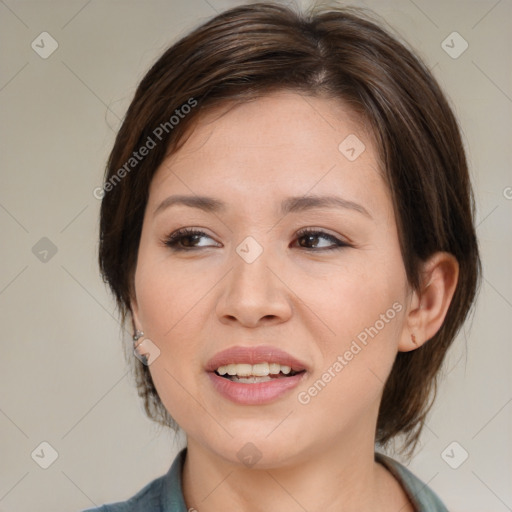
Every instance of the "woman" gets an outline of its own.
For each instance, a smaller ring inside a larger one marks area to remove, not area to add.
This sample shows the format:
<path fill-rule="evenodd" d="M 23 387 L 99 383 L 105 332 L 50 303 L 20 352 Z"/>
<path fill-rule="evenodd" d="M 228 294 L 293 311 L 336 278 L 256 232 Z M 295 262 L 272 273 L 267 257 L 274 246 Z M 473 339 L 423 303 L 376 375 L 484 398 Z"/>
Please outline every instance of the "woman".
<path fill-rule="evenodd" d="M 130 501 L 102 506 L 100 511 L 215 511 L 219 510 L 446 511 L 440 498 L 400 463 L 374 449 L 401 438 L 403 451 L 413 452 L 435 393 L 436 378 L 444 356 L 472 306 L 478 284 L 480 263 L 473 219 L 473 202 L 465 155 L 456 120 L 440 88 L 423 63 L 360 9 L 326 8 L 301 14 L 284 7 L 264 3 L 228 9 L 170 47 L 144 77 L 130 106 L 109 158 L 101 210 L 100 265 L 125 321 L 132 323 L 137 387 L 151 419 L 184 431 L 188 442 L 165 475 L 144 486 Z"/>

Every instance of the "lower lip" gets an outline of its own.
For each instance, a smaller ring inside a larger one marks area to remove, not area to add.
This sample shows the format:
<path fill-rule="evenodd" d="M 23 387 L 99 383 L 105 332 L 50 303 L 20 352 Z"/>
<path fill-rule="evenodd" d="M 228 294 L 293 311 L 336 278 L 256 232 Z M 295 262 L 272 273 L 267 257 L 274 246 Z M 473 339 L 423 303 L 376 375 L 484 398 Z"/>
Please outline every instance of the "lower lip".
<path fill-rule="evenodd" d="M 214 372 L 207 372 L 216 390 L 224 397 L 238 404 L 249 405 L 259 405 L 269 403 L 276 400 L 290 390 L 296 387 L 300 381 L 304 379 L 306 372 L 288 377 L 275 378 L 269 381 L 258 383 L 244 383 L 234 382 L 226 378 L 219 376 Z"/>

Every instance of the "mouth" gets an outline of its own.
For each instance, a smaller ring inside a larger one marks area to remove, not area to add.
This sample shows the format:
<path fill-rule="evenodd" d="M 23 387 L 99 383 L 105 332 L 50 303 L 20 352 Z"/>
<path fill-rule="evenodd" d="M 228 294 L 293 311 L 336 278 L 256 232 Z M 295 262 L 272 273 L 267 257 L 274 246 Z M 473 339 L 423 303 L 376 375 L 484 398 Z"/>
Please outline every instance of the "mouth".
<path fill-rule="evenodd" d="M 289 378 L 305 372 L 305 369 L 297 371 L 293 370 L 290 366 L 272 362 L 263 362 L 258 364 L 242 363 L 232 363 L 223 365 L 216 369 L 214 373 L 219 376 L 234 382 L 245 384 L 253 384 L 273 381 L 275 379 Z"/>
<path fill-rule="evenodd" d="M 243 405 L 262 405 L 282 399 L 290 390 L 298 385 L 306 376 L 309 370 L 306 364 L 287 353 L 274 347 L 269 346 L 247 347 L 237 346 L 218 353 L 206 364 L 206 370 L 214 389 L 225 398 L 235 403 Z"/>

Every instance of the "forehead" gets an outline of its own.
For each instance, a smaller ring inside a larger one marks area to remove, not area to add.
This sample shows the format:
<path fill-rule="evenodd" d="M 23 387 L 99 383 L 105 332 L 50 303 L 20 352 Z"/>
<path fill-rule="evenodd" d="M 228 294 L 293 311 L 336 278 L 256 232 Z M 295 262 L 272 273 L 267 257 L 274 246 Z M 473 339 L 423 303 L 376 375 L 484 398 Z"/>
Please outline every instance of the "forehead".
<path fill-rule="evenodd" d="M 371 206 L 379 196 L 386 195 L 386 189 L 379 166 L 373 142 L 361 119 L 338 100 L 307 96 L 292 92 L 277 92 L 241 104 L 229 105 L 200 117 L 190 136 L 180 149 L 166 158 L 156 173 L 151 184 L 150 201 L 162 200 L 171 190 L 180 193 L 222 195 L 233 200 L 237 197 L 245 200 L 250 189 L 253 199 L 262 195 L 266 197 L 331 193 L 335 190 L 367 202 Z"/>

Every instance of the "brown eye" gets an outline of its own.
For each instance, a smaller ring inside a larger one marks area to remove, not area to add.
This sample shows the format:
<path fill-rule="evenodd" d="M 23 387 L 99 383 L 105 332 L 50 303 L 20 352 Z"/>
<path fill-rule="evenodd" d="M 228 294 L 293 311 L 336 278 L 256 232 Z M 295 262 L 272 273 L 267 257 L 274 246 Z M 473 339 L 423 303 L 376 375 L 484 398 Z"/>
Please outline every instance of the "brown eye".
<path fill-rule="evenodd" d="M 332 235 L 320 230 L 312 229 L 301 230 L 298 234 L 297 240 L 305 240 L 305 246 L 302 244 L 298 244 L 302 247 L 308 250 L 315 249 L 322 251 L 338 249 L 344 247 L 350 247 L 350 244 L 338 239 Z M 332 244 L 329 246 L 319 247 L 319 242 L 317 241 L 322 239 L 329 241 Z M 312 247 L 308 247 L 309 244 Z"/>
<path fill-rule="evenodd" d="M 211 245 L 201 246 L 197 245 L 201 238 L 212 238 L 202 231 L 186 228 L 174 232 L 163 241 L 165 245 L 175 251 L 181 251 L 199 249 L 206 247 L 211 247 Z"/>
<path fill-rule="evenodd" d="M 351 245 L 324 231 L 308 228 L 297 233 L 297 240 L 304 242 L 299 242 L 299 247 L 309 250 L 318 251 L 327 251 L 347 247 L 351 247 Z M 174 251 L 178 251 L 197 250 L 214 246 L 220 247 L 217 245 L 197 245 L 202 238 L 208 238 L 212 241 L 211 237 L 202 231 L 188 228 L 184 228 L 173 233 L 166 238 L 163 243 Z M 321 240 L 330 242 L 330 245 L 325 246 L 325 241 L 323 247 Z"/>

